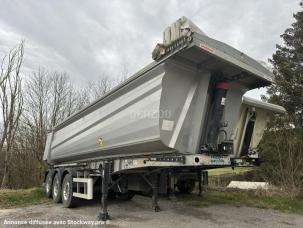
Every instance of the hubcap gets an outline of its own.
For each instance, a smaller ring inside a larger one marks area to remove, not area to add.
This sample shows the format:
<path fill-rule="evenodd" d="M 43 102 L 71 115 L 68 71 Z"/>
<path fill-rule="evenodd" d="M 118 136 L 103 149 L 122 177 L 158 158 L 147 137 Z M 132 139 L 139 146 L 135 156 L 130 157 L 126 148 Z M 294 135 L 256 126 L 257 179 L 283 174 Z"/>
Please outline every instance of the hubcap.
<path fill-rule="evenodd" d="M 69 182 L 67 182 L 64 184 L 63 191 L 63 196 L 64 200 L 68 200 L 69 196 Z"/>

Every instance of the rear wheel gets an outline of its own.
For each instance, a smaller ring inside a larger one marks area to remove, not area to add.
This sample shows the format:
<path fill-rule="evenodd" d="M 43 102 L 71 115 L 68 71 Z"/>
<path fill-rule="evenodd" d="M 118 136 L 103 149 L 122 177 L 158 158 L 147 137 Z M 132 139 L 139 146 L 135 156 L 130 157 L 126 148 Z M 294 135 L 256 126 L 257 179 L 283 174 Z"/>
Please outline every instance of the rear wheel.
<path fill-rule="evenodd" d="M 177 186 L 178 189 L 180 193 L 186 194 L 190 194 L 194 189 L 195 185 L 195 182 L 196 181 L 188 179 L 190 180 L 184 180 L 178 181 Z"/>
<path fill-rule="evenodd" d="M 54 178 L 53 181 L 53 186 L 52 191 L 53 201 L 57 203 L 60 203 L 61 201 L 61 185 L 60 181 L 59 174 L 57 173 Z"/>
<path fill-rule="evenodd" d="M 66 174 L 63 180 L 62 187 L 62 202 L 64 207 L 70 208 L 75 206 L 76 202 L 76 198 L 74 197 L 73 196 L 73 186 L 72 175 L 70 174 Z"/>
<path fill-rule="evenodd" d="M 51 198 L 52 196 L 52 176 L 50 172 L 49 172 L 46 177 L 45 182 L 45 193 L 48 198 Z"/>

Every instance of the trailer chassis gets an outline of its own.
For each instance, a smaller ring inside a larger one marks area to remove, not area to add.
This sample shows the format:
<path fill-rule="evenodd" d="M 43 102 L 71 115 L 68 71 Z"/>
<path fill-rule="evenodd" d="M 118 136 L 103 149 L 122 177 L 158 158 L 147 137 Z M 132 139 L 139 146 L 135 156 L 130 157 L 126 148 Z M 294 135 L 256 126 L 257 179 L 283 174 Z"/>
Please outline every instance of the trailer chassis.
<path fill-rule="evenodd" d="M 152 193 L 152 207 L 155 212 L 161 211 L 158 202 L 158 194 L 165 192 L 171 200 L 176 198 L 174 193 L 177 183 L 198 181 L 198 195 L 202 195 L 203 185 L 207 185 L 207 173 L 203 170 L 212 168 L 227 167 L 232 165 L 231 160 L 231 155 L 220 155 L 194 154 L 189 155 L 171 154 L 167 155 L 157 155 L 146 157 L 122 158 L 83 162 L 79 162 L 50 166 L 46 176 L 45 181 L 49 180 L 53 180 L 55 175 L 59 175 L 59 181 L 62 185 L 62 201 L 65 207 L 72 207 L 69 203 L 72 200 L 66 199 L 66 191 L 72 192 L 70 197 L 88 199 L 93 199 L 94 187 L 101 192 L 101 209 L 98 218 L 103 221 L 110 219 L 107 202 L 110 190 L 118 194 L 129 194 L 129 190 L 136 191 L 148 191 Z M 66 188 L 64 181 L 68 173 L 72 177 L 72 181 L 70 185 L 71 190 Z M 163 176 L 168 179 L 163 188 Z M 46 183 L 47 186 L 52 185 L 51 183 Z"/>

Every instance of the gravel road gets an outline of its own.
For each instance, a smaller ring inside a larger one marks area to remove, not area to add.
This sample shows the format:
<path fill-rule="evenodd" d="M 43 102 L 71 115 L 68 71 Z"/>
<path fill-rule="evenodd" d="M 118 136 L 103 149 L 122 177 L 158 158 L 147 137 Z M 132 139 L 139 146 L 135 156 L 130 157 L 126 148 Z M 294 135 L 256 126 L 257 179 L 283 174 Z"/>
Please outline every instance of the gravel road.
<path fill-rule="evenodd" d="M 98 202 L 84 202 L 76 208 L 72 209 L 63 208 L 61 204 L 50 203 L 22 208 L 0 210 L 0 227 L 41 227 L 41 224 L 50 223 L 44 227 L 106 227 L 110 228 L 121 227 L 130 227 L 134 228 L 151 227 L 168 227 L 179 228 L 193 227 L 197 228 L 202 227 L 220 228 L 243 227 L 303 227 L 303 216 L 283 213 L 272 210 L 243 207 L 236 207 L 225 205 L 219 205 L 201 208 L 194 207 L 178 201 L 170 201 L 166 199 L 160 199 L 161 212 L 153 212 L 150 207 L 151 203 L 150 198 L 140 196 L 136 196 L 131 201 L 125 202 L 109 201 L 109 212 L 112 219 L 106 224 L 97 224 L 85 225 L 85 223 L 97 223 L 96 218 L 99 210 L 99 206 Z M 10 222 L 16 222 L 23 223 L 23 225 L 11 225 Z M 60 223 L 64 225 L 54 225 Z M 29 225 L 30 222 L 35 225 Z M 72 223 L 77 225 L 71 225 Z"/>

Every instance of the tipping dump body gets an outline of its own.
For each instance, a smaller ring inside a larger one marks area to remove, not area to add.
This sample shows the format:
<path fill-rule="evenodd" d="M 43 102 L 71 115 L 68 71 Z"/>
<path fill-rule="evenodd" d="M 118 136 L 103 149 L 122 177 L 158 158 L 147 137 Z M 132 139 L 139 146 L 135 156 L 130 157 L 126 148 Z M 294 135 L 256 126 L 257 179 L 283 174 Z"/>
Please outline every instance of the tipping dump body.
<path fill-rule="evenodd" d="M 286 112 L 285 108 L 277 105 L 264 102 L 251 98 L 244 96 L 243 95 L 243 99 L 239 116 L 235 129 L 231 137 L 234 143 L 234 152 L 236 158 L 249 157 L 253 158 L 258 157 L 258 146 L 261 140 L 268 123 L 272 119 L 274 114 L 285 114 Z"/>
<path fill-rule="evenodd" d="M 193 154 L 200 153 L 201 145 L 207 143 L 207 133 L 211 117 L 210 113 L 216 83 L 223 80 L 229 82 L 229 87 L 224 104 L 225 108 L 222 120 L 226 134 L 226 139 L 230 139 L 235 128 L 240 112 L 243 94 L 248 90 L 271 84 L 272 74 L 256 61 L 239 51 L 223 43 L 210 38 L 202 33 L 193 32 L 189 35 L 181 36 L 175 41 L 165 46 L 156 60 L 122 84 L 112 90 L 103 97 L 67 119 L 56 127 L 48 134 L 44 158 L 50 164 L 66 162 L 93 160 L 108 158 L 171 153 Z"/>

